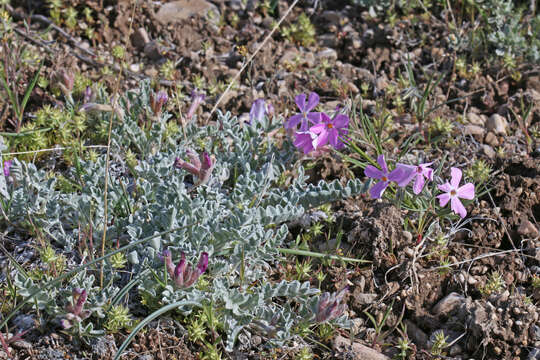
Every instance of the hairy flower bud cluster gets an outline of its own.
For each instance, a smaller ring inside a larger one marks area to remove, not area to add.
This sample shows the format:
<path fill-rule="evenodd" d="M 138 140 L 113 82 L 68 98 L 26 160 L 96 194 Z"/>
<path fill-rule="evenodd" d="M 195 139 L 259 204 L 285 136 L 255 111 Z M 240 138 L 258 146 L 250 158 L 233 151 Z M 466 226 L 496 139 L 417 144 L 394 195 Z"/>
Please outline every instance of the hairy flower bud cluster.
<path fill-rule="evenodd" d="M 315 320 L 320 323 L 333 320 L 337 318 L 343 314 L 347 308 L 347 305 L 342 303 L 343 298 L 348 292 L 348 287 L 346 287 L 340 291 L 336 293 L 331 294 L 326 292 L 322 294 L 317 305 L 317 310 Z"/>
<path fill-rule="evenodd" d="M 165 250 L 163 254 L 167 271 L 170 277 L 178 288 L 187 288 L 193 285 L 206 270 L 208 266 L 208 253 L 202 252 L 200 256 L 199 262 L 196 268 L 192 268 L 191 264 L 187 264 L 185 254 L 182 252 L 180 261 L 175 267 L 172 261 L 172 256 L 170 250 Z"/>
<path fill-rule="evenodd" d="M 190 162 L 188 162 L 176 157 L 174 165 L 176 168 L 183 169 L 189 172 L 198 178 L 198 184 L 203 184 L 207 183 L 210 178 L 214 165 L 214 161 L 207 152 L 203 152 L 200 157 L 196 155 L 198 154 L 189 148 L 186 152 Z"/>
<path fill-rule="evenodd" d="M 65 328 L 63 329 L 68 329 L 81 322 L 90 316 L 90 311 L 84 309 L 84 305 L 87 300 L 87 293 L 85 289 L 75 288 L 72 293 L 73 300 L 72 304 L 66 306 L 66 311 L 67 313 L 65 319 L 61 319 L 61 325 Z"/>

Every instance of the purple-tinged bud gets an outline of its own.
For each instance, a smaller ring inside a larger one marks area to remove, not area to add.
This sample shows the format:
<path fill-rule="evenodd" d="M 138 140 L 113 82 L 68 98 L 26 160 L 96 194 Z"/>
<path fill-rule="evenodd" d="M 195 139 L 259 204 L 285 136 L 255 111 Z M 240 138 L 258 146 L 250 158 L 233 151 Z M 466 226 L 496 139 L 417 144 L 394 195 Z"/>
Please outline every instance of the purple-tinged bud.
<path fill-rule="evenodd" d="M 251 125 L 261 122 L 264 118 L 267 112 L 267 106 L 264 100 L 265 99 L 258 99 L 254 101 L 250 110 L 249 117 L 249 122 L 247 122 Z"/>
<path fill-rule="evenodd" d="M 13 161 L 11 160 L 6 160 L 8 161 L 4 161 L 3 166 L 3 171 L 4 175 L 6 178 L 9 177 L 10 173 L 10 169 L 12 165 Z"/>
<path fill-rule="evenodd" d="M 204 252 L 202 252 L 200 257 L 199 264 L 198 262 L 197 268 L 199 275 L 203 274 L 206 270 L 208 266 L 208 253 Z"/>
<path fill-rule="evenodd" d="M 168 250 L 164 250 L 163 253 L 163 255 L 167 271 L 171 277 L 172 278 L 174 278 L 174 274 L 175 268 L 172 262 L 172 256 L 170 251 Z"/>
<path fill-rule="evenodd" d="M 152 94 L 150 96 L 150 105 L 154 114 L 158 114 L 161 113 L 162 108 L 168 100 L 167 92 L 163 91 L 159 91 L 156 95 Z"/>
<path fill-rule="evenodd" d="M 205 98 L 205 94 L 202 92 L 198 92 L 197 90 L 193 90 L 191 94 L 191 100 L 192 102 L 188 111 L 188 113 L 186 116 L 187 120 L 191 119 L 195 113 L 198 107 L 202 102 Z"/>
<path fill-rule="evenodd" d="M 186 154 L 189 159 L 191 163 L 195 168 L 200 169 L 201 167 L 201 162 L 199 158 L 199 156 L 195 151 L 191 149 L 187 149 L 186 152 Z"/>
<path fill-rule="evenodd" d="M 74 309 L 73 314 L 78 316 L 82 313 L 83 309 L 83 307 L 87 299 L 87 294 L 86 290 L 82 289 L 74 289 L 74 295 L 76 290 L 77 292 L 78 290 L 78 295 Z M 75 300 L 75 295 L 74 296 L 74 302 Z"/>
<path fill-rule="evenodd" d="M 90 86 L 87 86 L 85 90 L 84 95 L 83 101 L 85 104 L 91 101 L 93 92 Z"/>
<path fill-rule="evenodd" d="M 174 166 L 177 168 L 186 170 L 195 176 L 199 176 L 200 169 L 196 167 L 192 164 L 185 161 L 177 157 L 175 160 Z"/>
<path fill-rule="evenodd" d="M 212 160 L 208 153 L 207 152 L 203 152 L 202 157 L 202 162 L 201 169 L 206 170 L 211 168 L 213 164 L 212 165 Z"/>
<path fill-rule="evenodd" d="M 348 287 L 346 287 L 339 292 L 331 294 L 327 293 L 322 294 L 317 305 L 317 310 L 315 320 L 320 323 L 333 320 L 337 318 L 342 315 L 345 311 L 347 307 L 345 304 L 341 304 L 341 302 L 348 291 Z"/>
<path fill-rule="evenodd" d="M 174 278 L 175 284 L 179 287 L 183 287 L 184 285 L 184 280 L 186 265 L 187 265 L 184 252 L 183 254 L 182 252 L 181 259 L 181 260 L 177 265 L 174 272 Z"/>

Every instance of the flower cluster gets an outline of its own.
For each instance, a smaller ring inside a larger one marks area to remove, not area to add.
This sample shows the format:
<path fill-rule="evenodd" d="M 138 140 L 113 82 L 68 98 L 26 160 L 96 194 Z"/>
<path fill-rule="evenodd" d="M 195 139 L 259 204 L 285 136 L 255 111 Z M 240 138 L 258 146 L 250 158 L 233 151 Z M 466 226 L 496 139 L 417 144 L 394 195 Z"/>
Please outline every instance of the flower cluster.
<path fill-rule="evenodd" d="M 285 128 L 295 130 L 295 136 L 294 145 L 300 149 L 306 154 L 323 147 L 328 144 L 332 145 L 335 149 L 340 149 L 345 146 L 341 140 L 348 132 L 349 119 L 347 115 L 337 113 L 333 118 L 322 112 L 311 112 L 319 104 L 319 96 L 313 91 L 306 100 L 306 94 L 300 94 L 295 97 L 296 104 L 300 112 L 290 117 L 285 124 Z"/>
<path fill-rule="evenodd" d="M 194 151 L 190 149 L 186 150 L 190 163 L 176 157 L 174 165 L 176 168 L 180 168 L 185 170 L 189 172 L 198 178 L 197 184 L 203 184 L 207 183 L 210 178 L 213 169 L 214 163 L 211 157 L 207 152 L 203 152 L 200 157 L 200 159 Z"/>
<path fill-rule="evenodd" d="M 181 260 L 175 267 L 172 261 L 172 256 L 170 250 L 165 250 L 163 254 L 167 271 L 173 281 L 178 288 L 187 288 L 193 285 L 197 280 L 206 270 L 208 266 L 208 253 L 202 252 L 197 266 L 194 270 L 191 265 L 187 264 L 184 253 L 181 254 Z"/>
<path fill-rule="evenodd" d="M 315 320 L 320 323 L 333 320 L 339 317 L 346 311 L 347 305 L 341 303 L 344 297 L 348 293 L 348 288 L 346 287 L 337 293 L 333 293 L 331 294 L 326 292 L 322 294 L 317 305 L 317 308 Z"/>
<path fill-rule="evenodd" d="M 66 307 L 66 318 L 61 320 L 61 325 L 65 328 L 63 329 L 68 329 L 72 327 L 76 324 L 81 322 L 90 316 L 90 311 L 83 309 L 87 299 L 87 293 L 85 289 L 75 288 L 72 293 L 73 303 Z"/>
<path fill-rule="evenodd" d="M 168 97 L 166 92 L 164 91 L 160 91 L 156 94 L 152 93 L 150 93 L 150 106 L 154 114 L 156 114 L 156 115 L 161 113 L 162 108 L 168 100 Z"/>
<path fill-rule="evenodd" d="M 364 173 L 368 177 L 381 180 L 370 188 L 370 194 L 372 198 L 381 198 L 385 190 L 393 181 L 400 187 L 405 187 L 414 179 L 413 191 L 416 195 L 420 194 L 425 184 L 426 180 L 433 181 L 433 169 L 429 167 L 432 163 L 423 163 L 415 166 L 397 163 L 394 170 L 389 171 L 385 160 L 384 155 L 378 155 L 377 162 L 381 169 L 369 164 L 365 169 Z M 467 212 L 459 198 L 470 200 L 474 198 L 475 191 L 474 184 L 468 183 L 460 187 L 459 184 L 462 177 L 462 172 L 459 168 L 451 167 L 451 180 L 442 185 L 438 185 L 438 189 L 445 193 L 437 196 L 440 206 L 443 207 L 450 201 L 452 210 L 462 218 L 466 216 Z"/>

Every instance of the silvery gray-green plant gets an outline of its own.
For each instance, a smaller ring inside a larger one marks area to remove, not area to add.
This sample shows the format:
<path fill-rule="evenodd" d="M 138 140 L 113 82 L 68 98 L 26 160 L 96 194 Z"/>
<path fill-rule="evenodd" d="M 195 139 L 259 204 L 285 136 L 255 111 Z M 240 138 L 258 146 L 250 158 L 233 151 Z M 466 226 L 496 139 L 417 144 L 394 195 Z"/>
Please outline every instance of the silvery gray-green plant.
<path fill-rule="evenodd" d="M 65 192 L 59 187 L 55 176 L 31 164 L 15 160 L 11 168 L 11 182 L 5 191 L 4 214 L 11 231 L 33 225 L 62 252 L 80 251 L 67 270 L 72 270 L 94 258 L 93 249 L 100 249 L 105 220 L 109 224 L 105 239 L 109 252 L 118 247 L 129 247 L 127 276 L 120 275 L 106 259 L 103 288 L 93 283 L 98 267 L 87 266 L 75 276 L 66 276 L 58 281 L 51 279 L 37 281 L 18 273 L 16 283 L 22 297 L 29 301 L 30 294 L 36 294 L 27 306 L 36 306 L 52 319 L 65 319 L 74 288 L 85 289 L 88 297 L 84 305 L 89 317 L 69 323 L 78 329 L 80 335 L 91 335 L 103 331 L 105 314 L 122 300 L 127 292 L 135 286 L 150 310 L 157 304 L 167 311 L 169 307 L 185 315 L 210 303 L 218 314 L 224 330 L 226 351 L 232 351 L 239 332 L 258 332 L 277 345 L 295 336 L 291 331 L 297 323 L 315 320 L 320 291 L 306 282 L 290 281 L 270 282 L 267 271 L 281 258 L 279 247 L 286 247 L 287 223 L 302 217 L 308 210 L 326 203 L 365 192 L 369 185 L 353 179 L 344 185 L 336 181 L 307 185 L 303 167 L 296 168 L 298 176 L 286 190 L 276 186 L 281 174 L 292 167 L 297 155 L 292 144 L 285 143 L 279 148 L 267 134 L 283 125 L 266 119 L 251 126 L 242 125 L 229 113 L 218 113 L 218 122 L 201 128 L 192 123 L 186 126 L 185 133 L 169 134 L 166 127 L 172 115 L 162 110 L 147 129 L 138 126 L 139 119 L 154 113 L 151 109 L 150 86 L 145 81 L 137 91 L 131 91 L 119 100 L 120 111 L 88 114 L 106 120 L 115 115 L 111 141 L 111 161 L 107 199 L 109 211 L 107 219 L 103 219 L 104 201 L 105 153 L 94 162 L 79 160 L 78 165 L 67 170 L 63 176 L 78 186 L 76 191 Z M 189 287 L 177 286 L 167 279 L 168 274 L 160 255 L 165 248 L 175 255 L 175 262 L 182 253 L 193 264 L 201 253 L 208 254 L 208 270 Z M 212 155 L 212 172 L 207 182 L 197 187 L 191 172 L 174 166 L 176 160 L 190 151 Z M 329 317 L 344 327 L 346 322 L 339 311 Z M 136 154 L 136 164 L 128 164 L 124 156 L 130 151 Z M 102 96 L 95 101 L 105 103 L 107 98 Z"/>

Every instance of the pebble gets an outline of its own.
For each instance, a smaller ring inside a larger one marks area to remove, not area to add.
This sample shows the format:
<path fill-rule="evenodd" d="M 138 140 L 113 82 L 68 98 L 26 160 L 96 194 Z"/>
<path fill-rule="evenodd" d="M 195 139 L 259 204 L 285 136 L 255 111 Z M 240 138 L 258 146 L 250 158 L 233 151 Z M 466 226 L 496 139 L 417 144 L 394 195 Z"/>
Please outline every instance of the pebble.
<path fill-rule="evenodd" d="M 413 237 L 412 233 L 408 231 L 403 231 L 403 237 L 404 237 L 406 242 L 411 242 Z"/>
<path fill-rule="evenodd" d="M 432 312 L 435 315 L 448 315 L 452 311 L 458 306 L 465 302 L 465 298 L 457 293 L 453 292 L 448 295 L 442 299 L 433 307 Z"/>
<path fill-rule="evenodd" d="M 140 65 L 138 64 L 131 64 L 129 67 L 130 71 L 135 72 L 133 73 L 138 73 L 140 70 Z"/>
<path fill-rule="evenodd" d="M 485 125 L 485 120 L 479 115 L 475 113 L 471 112 L 470 111 L 467 115 L 467 119 L 469 123 L 474 125 L 483 126 Z"/>
<path fill-rule="evenodd" d="M 179 0 L 163 4 L 156 13 L 156 18 L 160 23 L 164 24 L 181 20 L 184 20 L 196 15 L 206 16 L 212 11 L 214 15 L 219 14 L 218 8 L 213 4 L 205 0 Z M 212 17 L 219 20 L 219 16 Z"/>
<path fill-rule="evenodd" d="M 537 237 L 539 234 L 538 230 L 534 224 L 530 221 L 527 219 L 523 219 L 517 231 L 520 235 L 526 236 Z"/>
<path fill-rule="evenodd" d="M 328 59 L 337 60 L 338 56 L 336 50 L 330 48 L 327 48 L 323 49 L 317 53 L 316 57 L 320 59 Z"/>
<path fill-rule="evenodd" d="M 377 294 L 361 293 L 363 294 L 357 294 L 359 295 L 354 294 L 354 299 L 356 304 L 359 305 L 366 305 L 371 304 L 375 301 L 378 296 Z"/>
<path fill-rule="evenodd" d="M 488 120 L 486 123 L 486 127 L 488 131 L 492 131 L 496 134 L 502 135 L 506 135 L 508 123 L 504 117 L 498 114 L 493 114 Z"/>
<path fill-rule="evenodd" d="M 494 147 L 499 145 L 500 144 L 499 141 L 497 137 L 494 133 L 490 131 L 490 132 L 487 133 L 485 137 L 484 142 L 489 145 Z"/>
<path fill-rule="evenodd" d="M 131 41 L 133 46 L 139 49 L 142 49 L 149 41 L 150 43 L 150 38 L 148 34 L 144 28 L 138 28 L 131 36 Z"/>
<path fill-rule="evenodd" d="M 339 335 L 332 341 L 332 348 L 336 351 L 340 353 L 346 353 L 351 356 L 346 358 L 353 360 L 390 360 L 390 358 L 382 354 L 377 351 L 362 344 L 354 341 L 351 349 L 351 341 L 348 339 Z"/>
<path fill-rule="evenodd" d="M 333 48 L 337 47 L 338 43 L 338 39 L 336 35 L 334 34 L 323 34 L 317 37 L 321 45 L 327 47 Z"/>
<path fill-rule="evenodd" d="M 464 127 L 464 131 L 465 135 L 470 135 L 476 137 L 474 138 L 478 137 L 481 139 L 483 138 L 485 131 L 486 130 L 482 127 L 477 125 L 467 125 Z"/>
<path fill-rule="evenodd" d="M 483 152 L 488 158 L 493 159 L 496 157 L 496 153 L 494 149 L 489 145 L 484 144 L 483 146 L 482 144 L 482 150 Z"/>

